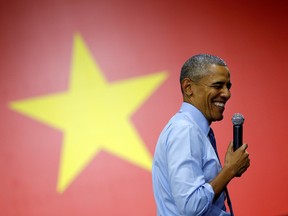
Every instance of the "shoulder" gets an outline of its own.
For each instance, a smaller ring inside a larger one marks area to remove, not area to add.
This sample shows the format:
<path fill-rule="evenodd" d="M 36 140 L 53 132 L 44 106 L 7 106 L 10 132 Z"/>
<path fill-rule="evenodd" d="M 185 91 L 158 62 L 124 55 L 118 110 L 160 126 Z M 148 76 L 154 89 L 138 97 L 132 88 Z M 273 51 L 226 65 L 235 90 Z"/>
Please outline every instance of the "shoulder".
<path fill-rule="evenodd" d="M 199 127 L 196 122 L 184 113 L 177 113 L 172 117 L 168 123 L 165 128 L 168 130 L 175 131 L 175 130 L 186 131 L 192 131 L 197 132 L 199 129 Z"/>
<path fill-rule="evenodd" d="M 166 143 L 166 145 L 170 143 L 170 144 L 175 143 L 182 143 L 182 146 L 185 142 L 187 144 L 193 142 L 197 142 L 205 136 L 204 134 L 196 122 L 193 121 L 193 120 L 182 113 L 178 113 L 172 117 L 166 125 L 162 131 L 160 137 L 161 141 Z"/>

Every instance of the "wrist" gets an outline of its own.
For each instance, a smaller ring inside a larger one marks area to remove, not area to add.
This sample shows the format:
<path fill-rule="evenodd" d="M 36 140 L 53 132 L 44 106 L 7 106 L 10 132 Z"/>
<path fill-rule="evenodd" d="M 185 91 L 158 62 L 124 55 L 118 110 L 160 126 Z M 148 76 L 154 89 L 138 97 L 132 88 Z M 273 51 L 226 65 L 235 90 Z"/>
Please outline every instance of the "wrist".
<path fill-rule="evenodd" d="M 224 168 L 223 166 L 222 171 L 224 175 L 227 179 L 228 182 L 227 183 L 235 177 L 236 173 L 232 167 L 227 165 L 225 166 L 224 164 Z"/>

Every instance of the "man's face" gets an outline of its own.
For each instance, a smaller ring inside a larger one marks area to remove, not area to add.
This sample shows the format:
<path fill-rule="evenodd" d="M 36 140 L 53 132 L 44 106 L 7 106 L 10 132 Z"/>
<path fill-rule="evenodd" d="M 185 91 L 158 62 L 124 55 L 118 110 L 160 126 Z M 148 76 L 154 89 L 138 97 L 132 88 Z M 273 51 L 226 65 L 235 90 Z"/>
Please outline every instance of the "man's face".
<path fill-rule="evenodd" d="M 191 97 L 191 103 L 199 109 L 204 115 L 209 122 L 210 123 L 214 121 L 218 121 L 223 119 L 223 114 L 225 107 L 226 102 L 228 101 L 231 95 L 230 90 L 231 85 L 230 80 L 230 73 L 228 68 L 224 66 L 212 65 L 209 68 L 210 73 L 200 79 L 200 81 L 192 85 L 192 91 L 193 93 Z"/>

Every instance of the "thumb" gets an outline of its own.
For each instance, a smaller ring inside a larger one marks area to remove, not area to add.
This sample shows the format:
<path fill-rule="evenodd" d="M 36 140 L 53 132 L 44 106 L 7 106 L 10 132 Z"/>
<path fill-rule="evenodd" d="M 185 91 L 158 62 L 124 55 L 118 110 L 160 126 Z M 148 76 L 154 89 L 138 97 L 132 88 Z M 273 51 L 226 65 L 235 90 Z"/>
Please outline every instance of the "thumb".
<path fill-rule="evenodd" d="M 233 141 L 231 141 L 229 145 L 227 150 L 231 152 L 233 152 Z"/>
<path fill-rule="evenodd" d="M 248 149 L 248 145 L 246 144 L 242 144 L 244 145 L 240 145 L 242 146 L 238 148 L 237 151 L 244 151 L 242 152 L 246 151 L 247 147 Z"/>
<path fill-rule="evenodd" d="M 248 147 L 248 145 L 246 144 L 244 144 L 240 147 L 244 150 L 246 150 Z"/>

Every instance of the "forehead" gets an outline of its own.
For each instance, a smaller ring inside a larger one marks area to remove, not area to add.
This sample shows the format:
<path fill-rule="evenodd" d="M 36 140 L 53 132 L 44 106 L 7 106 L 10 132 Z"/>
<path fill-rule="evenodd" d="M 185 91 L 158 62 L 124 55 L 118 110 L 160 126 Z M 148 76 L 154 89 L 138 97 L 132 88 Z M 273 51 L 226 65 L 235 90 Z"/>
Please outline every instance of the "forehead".
<path fill-rule="evenodd" d="M 219 81 L 224 82 L 230 82 L 230 72 L 227 66 L 221 66 L 213 64 L 214 65 L 210 65 L 208 68 L 209 73 L 206 75 L 201 79 L 202 81 L 219 82 Z"/>

